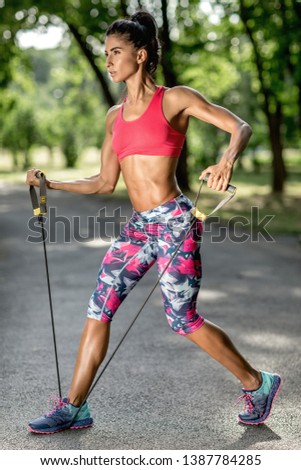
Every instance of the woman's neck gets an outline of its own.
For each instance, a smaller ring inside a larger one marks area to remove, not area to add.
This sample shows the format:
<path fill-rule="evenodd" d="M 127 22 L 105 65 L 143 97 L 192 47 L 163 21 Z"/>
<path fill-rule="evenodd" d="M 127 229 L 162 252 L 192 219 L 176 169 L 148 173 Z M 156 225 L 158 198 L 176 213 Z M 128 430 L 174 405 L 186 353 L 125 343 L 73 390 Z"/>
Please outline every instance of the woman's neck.
<path fill-rule="evenodd" d="M 156 88 L 156 84 L 148 78 L 146 78 L 145 81 L 139 80 L 134 80 L 126 82 L 127 91 L 126 91 L 128 103 L 134 104 L 143 101 L 148 96 L 153 94 Z"/>

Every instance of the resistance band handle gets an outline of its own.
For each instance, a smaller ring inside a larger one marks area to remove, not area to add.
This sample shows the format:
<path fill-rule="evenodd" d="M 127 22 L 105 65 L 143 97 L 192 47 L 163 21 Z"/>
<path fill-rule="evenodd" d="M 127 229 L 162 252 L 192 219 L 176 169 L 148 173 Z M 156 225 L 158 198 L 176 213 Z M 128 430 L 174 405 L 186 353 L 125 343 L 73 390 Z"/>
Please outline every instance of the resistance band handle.
<path fill-rule="evenodd" d="M 237 188 L 233 185 L 229 184 L 228 185 L 226 189 L 227 192 L 231 193 L 235 193 Z M 205 180 L 203 181 L 208 182 L 209 176 L 209 174 L 208 174 L 201 180 Z"/>
<path fill-rule="evenodd" d="M 39 171 L 36 171 L 35 175 L 39 180 L 40 178 L 40 195 L 39 200 L 38 200 L 35 188 L 33 185 L 30 185 L 29 192 L 30 190 L 30 194 L 33 210 L 33 214 L 40 217 L 41 216 L 47 213 L 47 209 L 46 202 L 47 204 L 46 182 L 46 176 L 44 172 L 37 170 Z"/>
<path fill-rule="evenodd" d="M 197 207 L 197 202 L 199 198 L 202 186 L 204 181 L 208 182 L 209 176 L 210 175 L 206 175 L 205 177 L 200 180 L 201 181 L 198 193 L 195 201 L 194 206 L 191 210 L 191 212 L 195 218 L 196 218 L 202 221 L 202 222 L 206 220 L 209 216 L 213 215 L 216 211 L 220 209 L 232 199 L 236 193 L 237 188 L 233 185 L 229 184 L 227 187 L 226 191 L 230 193 L 227 197 L 220 201 L 218 205 L 207 215 L 200 211 Z"/>
<path fill-rule="evenodd" d="M 45 176 L 44 172 L 43 172 L 39 170 L 37 170 L 35 174 L 35 178 L 36 177 L 39 179 L 44 178 L 42 177 L 46 177 Z"/>

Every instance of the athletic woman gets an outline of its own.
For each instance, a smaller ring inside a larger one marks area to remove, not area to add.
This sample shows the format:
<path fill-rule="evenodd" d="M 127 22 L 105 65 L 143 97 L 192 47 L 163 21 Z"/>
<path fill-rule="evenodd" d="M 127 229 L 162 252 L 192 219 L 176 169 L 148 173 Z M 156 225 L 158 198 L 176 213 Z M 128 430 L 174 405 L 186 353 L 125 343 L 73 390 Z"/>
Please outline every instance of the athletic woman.
<path fill-rule="evenodd" d="M 224 108 L 209 102 L 196 90 L 183 86 L 167 88 L 156 84 L 153 77 L 158 64 L 160 47 L 156 22 L 149 13 L 140 11 L 129 19 L 116 21 L 107 29 L 105 44 L 106 66 L 113 83 L 126 82 L 126 96 L 122 103 L 111 108 L 108 112 L 106 120 L 106 133 L 101 152 L 101 165 L 99 174 L 85 179 L 70 181 L 59 181 L 47 180 L 47 188 L 87 194 L 110 194 L 114 191 L 121 171 L 123 176 L 133 208 L 133 215 L 105 255 L 99 271 L 96 287 L 91 297 L 69 392 L 48 414 L 31 422 L 28 430 L 37 433 L 54 433 L 62 430 L 88 427 L 93 423 L 86 397 L 99 367 L 105 357 L 109 342 L 110 324 L 117 309 L 130 291 L 155 262 L 160 276 L 194 217 L 191 212 L 193 205 L 189 198 L 181 192 L 175 176 L 177 164 L 185 138 L 190 116 L 214 125 L 230 134 L 230 143 L 219 162 L 207 168 L 201 173 L 200 179 L 209 174 L 208 187 L 218 191 L 225 191 L 231 179 L 234 162 L 246 147 L 252 132 L 248 124 Z M 272 404 L 280 386 L 280 375 L 257 370 L 241 355 L 225 332 L 199 314 L 196 307 L 201 278 L 200 237 L 202 223 L 198 220 L 187 236 L 184 243 L 160 280 L 160 284 L 166 317 L 172 329 L 197 345 L 231 372 L 242 384 L 245 407 L 237 419 L 246 424 L 260 424 L 268 418 Z M 39 185 L 36 168 L 27 172 L 27 184 Z"/>

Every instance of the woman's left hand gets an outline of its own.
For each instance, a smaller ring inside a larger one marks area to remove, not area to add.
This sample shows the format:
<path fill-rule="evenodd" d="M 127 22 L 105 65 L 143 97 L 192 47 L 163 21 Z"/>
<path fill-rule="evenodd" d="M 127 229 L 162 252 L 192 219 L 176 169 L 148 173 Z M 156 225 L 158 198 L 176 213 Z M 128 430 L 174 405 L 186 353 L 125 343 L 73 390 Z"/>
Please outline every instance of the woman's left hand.
<path fill-rule="evenodd" d="M 226 162 L 222 161 L 217 164 L 207 167 L 200 175 L 199 179 L 204 179 L 209 173 L 209 177 L 207 182 L 207 186 L 213 190 L 222 191 L 226 191 L 231 179 L 233 170 L 233 162 L 230 161 Z"/>

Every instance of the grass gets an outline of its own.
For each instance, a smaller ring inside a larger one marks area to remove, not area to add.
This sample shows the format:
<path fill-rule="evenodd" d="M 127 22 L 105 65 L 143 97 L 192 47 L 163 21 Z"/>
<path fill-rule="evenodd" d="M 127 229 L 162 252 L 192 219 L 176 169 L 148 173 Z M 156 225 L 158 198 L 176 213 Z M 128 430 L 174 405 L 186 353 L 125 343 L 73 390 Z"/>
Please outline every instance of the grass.
<path fill-rule="evenodd" d="M 301 158 L 299 152 L 294 151 L 286 153 L 285 158 L 289 176 L 286 182 L 284 192 L 280 195 L 271 193 L 271 173 L 269 159 L 265 154 L 260 161 L 261 167 L 260 174 L 254 173 L 250 160 L 245 165 L 244 171 L 237 167 L 233 173 L 232 184 L 238 187 L 235 198 L 216 214 L 224 220 L 235 222 L 238 217 L 256 230 L 257 223 L 266 216 L 274 216 L 266 226 L 267 230 L 272 234 L 301 235 Z M 99 151 L 89 148 L 82 156 L 75 169 L 65 169 L 62 157 L 58 151 L 54 151 L 50 158 L 49 154 L 46 149 L 40 149 L 32 154 L 33 167 L 40 168 L 52 179 L 77 179 L 99 173 Z M 25 184 L 26 171 L 11 171 L 12 162 L 11 157 L 3 152 L 0 156 L 0 185 L 19 184 Z M 210 190 L 205 186 L 202 191 L 198 207 L 207 214 L 223 198 L 224 194 Z M 128 198 L 126 188 L 122 178 L 120 178 L 115 193 L 116 197 L 123 198 Z M 192 190 L 188 195 L 194 201 L 199 183 L 196 174 L 193 179 Z M 254 217 L 255 211 L 252 207 L 258 207 L 258 216 Z"/>

